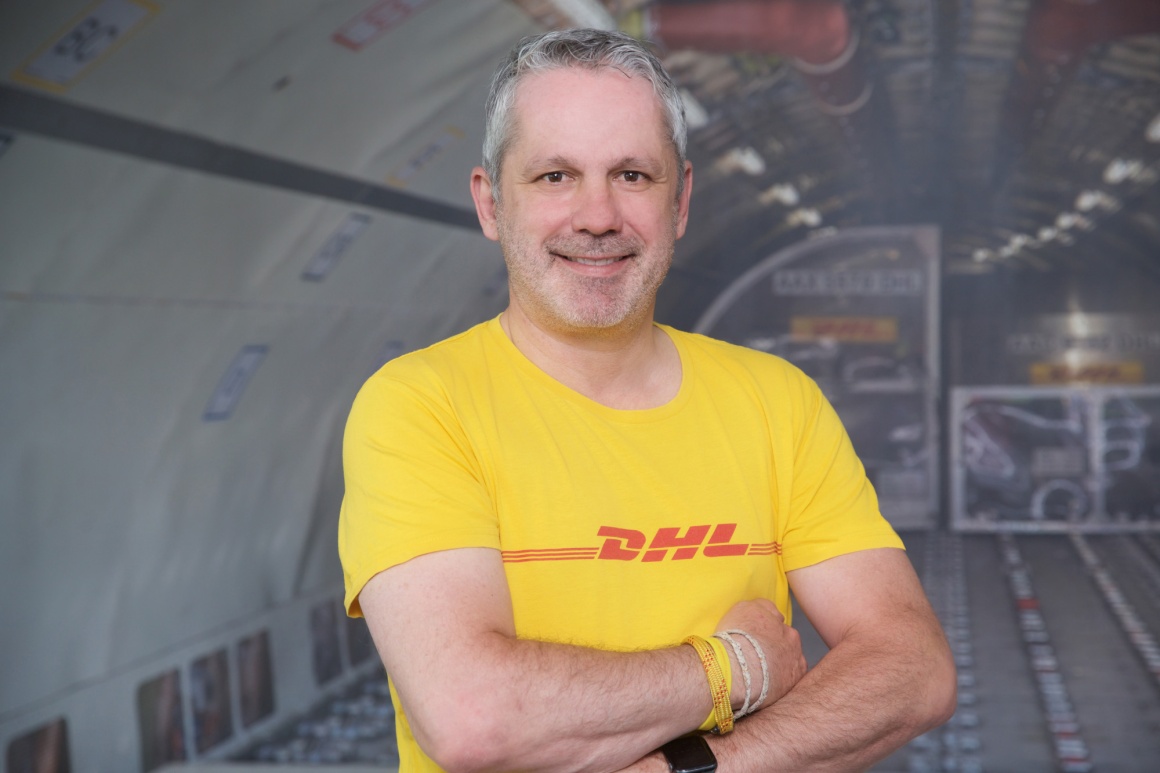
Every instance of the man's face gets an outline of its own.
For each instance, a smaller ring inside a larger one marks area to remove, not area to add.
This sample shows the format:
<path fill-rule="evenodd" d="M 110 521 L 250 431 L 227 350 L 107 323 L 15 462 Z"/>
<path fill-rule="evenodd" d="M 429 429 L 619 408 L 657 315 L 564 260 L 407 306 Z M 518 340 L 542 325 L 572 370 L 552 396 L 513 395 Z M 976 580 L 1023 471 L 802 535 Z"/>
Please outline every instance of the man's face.
<path fill-rule="evenodd" d="M 486 235 L 500 242 L 508 268 L 512 306 L 541 327 L 569 333 L 612 329 L 652 319 L 656 291 L 671 264 L 674 242 L 684 233 L 692 169 L 679 170 L 674 150 L 665 128 L 661 106 L 650 84 L 643 78 L 629 77 L 614 69 L 560 69 L 527 77 L 519 86 L 514 111 L 514 138 L 502 163 L 500 205 L 490 208 L 490 182 L 476 169 L 472 186 Z M 680 175 L 688 175 L 680 200 L 676 194 Z"/>

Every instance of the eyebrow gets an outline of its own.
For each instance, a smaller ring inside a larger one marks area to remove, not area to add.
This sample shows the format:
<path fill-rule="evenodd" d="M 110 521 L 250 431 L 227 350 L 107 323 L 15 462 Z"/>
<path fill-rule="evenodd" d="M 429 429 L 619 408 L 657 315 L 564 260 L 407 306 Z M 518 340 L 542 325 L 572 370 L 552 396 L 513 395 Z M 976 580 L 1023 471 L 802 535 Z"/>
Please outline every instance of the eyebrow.
<path fill-rule="evenodd" d="M 575 168 L 574 162 L 563 156 L 558 155 L 545 158 L 532 158 L 525 164 L 524 169 L 527 173 L 548 168 Z"/>
<path fill-rule="evenodd" d="M 625 156 L 613 162 L 608 168 L 615 169 L 630 169 L 644 171 L 655 177 L 661 174 L 664 169 L 664 164 L 656 161 L 634 156 Z M 575 161 L 565 156 L 557 155 L 544 158 L 532 158 L 524 167 L 525 174 L 544 169 L 575 169 L 579 167 Z"/>
<path fill-rule="evenodd" d="M 655 177 L 664 171 L 665 166 L 663 162 L 632 156 L 628 156 L 617 161 L 612 168 L 621 169 L 636 169 L 648 172 Z"/>

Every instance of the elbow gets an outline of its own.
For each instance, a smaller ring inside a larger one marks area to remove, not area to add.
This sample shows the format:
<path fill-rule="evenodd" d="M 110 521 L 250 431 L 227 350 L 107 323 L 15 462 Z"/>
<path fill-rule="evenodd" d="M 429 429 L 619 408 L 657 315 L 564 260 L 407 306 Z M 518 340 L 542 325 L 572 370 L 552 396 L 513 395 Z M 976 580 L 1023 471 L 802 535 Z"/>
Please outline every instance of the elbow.
<path fill-rule="evenodd" d="M 485 773 L 505 769 L 502 751 L 494 744 L 494 739 L 485 734 L 478 734 L 464 727 L 460 732 L 453 732 L 432 738 L 426 743 L 420 741 L 420 745 L 431 759 L 443 770 L 449 773 Z"/>
<path fill-rule="evenodd" d="M 956 711 L 958 699 L 957 693 L 958 683 L 956 664 L 948 648 L 933 660 L 922 692 L 924 700 L 917 702 L 921 709 L 921 715 L 917 719 L 922 733 L 948 722 Z"/>
<path fill-rule="evenodd" d="M 514 745 L 510 727 L 505 726 L 503 709 L 490 700 L 476 700 L 474 696 L 460 695 L 435 712 L 421 720 L 411 719 L 412 730 L 419 745 L 429 757 L 448 773 L 488 773 L 492 771 L 511 769 L 515 761 L 510 754 Z"/>
<path fill-rule="evenodd" d="M 957 686 L 952 682 L 948 688 L 941 690 L 939 696 L 932 701 L 927 716 L 927 730 L 936 728 L 948 722 L 956 712 L 957 706 Z"/>

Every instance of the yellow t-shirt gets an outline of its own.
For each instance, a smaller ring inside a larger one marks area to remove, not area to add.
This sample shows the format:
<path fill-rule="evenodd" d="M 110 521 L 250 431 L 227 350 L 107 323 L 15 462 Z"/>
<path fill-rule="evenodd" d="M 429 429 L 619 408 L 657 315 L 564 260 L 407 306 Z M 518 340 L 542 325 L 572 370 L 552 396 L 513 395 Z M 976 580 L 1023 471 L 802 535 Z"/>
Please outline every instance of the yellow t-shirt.
<path fill-rule="evenodd" d="M 814 383 L 794 366 L 770 355 L 661 326 L 678 348 L 683 383 L 671 402 L 651 410 L 617 410 L 600 405 L 548 377 L 515 348 L 495 319 L 433 346 L 391 361 L 364 385 L 353 405 L 344 442 L 346 490 L 338 532 L 349 614 L 359 616 L 358 593 L 374 574 L 424 553 L 463 547 L 499 549 L 511 593 L 518 636 L 622 651 L 675 645 L 690 633 L 709 637 L 722 614 L 737 600 L 771 598 L 788 620 L 791 612 L 785 572 L 860 549 L 903 546 L 879 512 L 875 495 L 837 417 Z M 396 698 L 401 770 L 439 769 L 417 747 Z"/>

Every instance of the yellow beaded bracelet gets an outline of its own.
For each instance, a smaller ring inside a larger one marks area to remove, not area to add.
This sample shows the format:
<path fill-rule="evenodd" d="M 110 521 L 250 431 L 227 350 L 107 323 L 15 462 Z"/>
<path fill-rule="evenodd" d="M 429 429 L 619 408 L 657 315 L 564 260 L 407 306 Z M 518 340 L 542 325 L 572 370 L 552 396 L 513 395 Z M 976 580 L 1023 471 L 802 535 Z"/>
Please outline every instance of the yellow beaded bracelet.
<path fill-rule="evenodd" d="M 691 645 L 697 653 L 708 680 L 713 702 L 713 715 L 716 720 L 716 733 L 725 734 L 733 729 L 734 720 L 730 697 L 730 688 L 718 659 L 716 650 L 707 640 L 694 635 L 686 638 L 682 643 Z"/>

